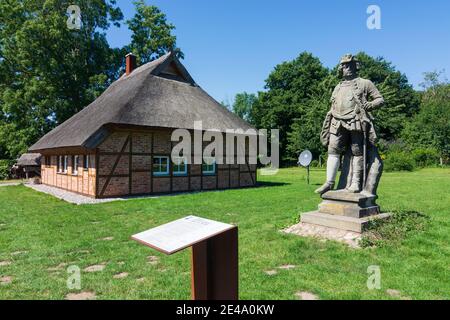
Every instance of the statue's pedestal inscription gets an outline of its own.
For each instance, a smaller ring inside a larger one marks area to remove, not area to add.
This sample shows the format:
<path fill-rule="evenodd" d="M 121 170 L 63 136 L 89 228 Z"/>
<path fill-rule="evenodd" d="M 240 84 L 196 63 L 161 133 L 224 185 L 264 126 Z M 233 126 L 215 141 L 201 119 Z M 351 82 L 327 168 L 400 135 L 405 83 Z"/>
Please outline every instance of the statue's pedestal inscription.
<path fill-rule="evenodd" d="M 319 211 L 303 213 L 301 217 L 301 222 L 334 228 L 343 230 L 347 230 L 362 233 L 370 220 L 375 219 L 383 219 L 390 216 L 386 213 L 382 214 L 379 207 L 375 201 L 377 196 L 367 196 L 360 193 L 351 193 L 343 190 L 325 192 L 322 196 L 323 201 L 319 206 Z"/>

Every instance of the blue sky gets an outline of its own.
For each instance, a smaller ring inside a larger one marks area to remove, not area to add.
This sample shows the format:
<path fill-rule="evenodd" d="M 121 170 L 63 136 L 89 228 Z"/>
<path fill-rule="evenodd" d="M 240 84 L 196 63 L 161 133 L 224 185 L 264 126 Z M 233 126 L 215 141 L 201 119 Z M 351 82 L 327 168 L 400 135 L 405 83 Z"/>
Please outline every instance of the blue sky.
<path fill-rule="evenodd" d="M 405 73 L 416 89 L 423 78 L 423 72 L 445 69 L 448 78 L 450 67 L 450 0 L 415 1 L 411 0 L 374 0 L 370 1 L 362 0 L 280 0 L 276 1 L 258 0 L 146 0 L 147 4 L 157 5 L 167 16 L 167 20 L 176 26 L 177 44 L 185 54 L 184 64 L 198 84 L 219 101 L 231 101 L 236 93 L 246 91 L 255 93 L 264 89 L 264 80 L 277 64 L 295 58 L 301 51 L 309 51 L 319 58 L 326 67 L 333 67 L 343 54 L 364 51 L 373 56 L 382 56 L 393 63 L 401 72 Z M 111 46 L 121 46 L 130 42 L 131 33 L 125 24 L 119 29 L 112 27 L 107 33 Z M 373 3 L 381 8 L 381 30 L 369 30 L 366 25 L 367 7 Z M 130 18 L 134 14 L 132 2 L 128 0 L 117 0 L 126 18 Z"/>

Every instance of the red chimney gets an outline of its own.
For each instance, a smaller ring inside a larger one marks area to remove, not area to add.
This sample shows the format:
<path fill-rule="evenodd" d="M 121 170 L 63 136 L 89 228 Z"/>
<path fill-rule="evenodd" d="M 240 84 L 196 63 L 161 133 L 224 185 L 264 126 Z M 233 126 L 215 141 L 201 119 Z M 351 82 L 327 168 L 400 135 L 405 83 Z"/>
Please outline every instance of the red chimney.
<path fill-rule="evenodd" d="M 133 72 L 133 71 L 136 67 L 136 56 L 131 53 L 130 53 L 126 55 L 126 74 L 127 76 Z"/>

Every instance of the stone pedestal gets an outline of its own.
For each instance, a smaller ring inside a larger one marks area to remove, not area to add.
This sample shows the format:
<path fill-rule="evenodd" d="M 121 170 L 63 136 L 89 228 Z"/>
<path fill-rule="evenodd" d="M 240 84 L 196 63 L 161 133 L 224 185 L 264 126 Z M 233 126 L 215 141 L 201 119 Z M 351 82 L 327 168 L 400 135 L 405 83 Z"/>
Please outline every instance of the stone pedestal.
<path fill-rule="evenodd" d="M 350 193 L 344 190 L 338 190 L 334 191 L 330 191 L 322 195 L 323 202 L 319 204 L 319 210 L 301 214 L 301 222 L 334 228 L 344 230 L 354 231 L 359 233 L 363 232 L 369 221 L 373 219 L 383 219 L 389 217 L 388 213 L 381 214 L 380 208 L 376 203 L 376 196 L 369 197 L 359 193 Z"/>

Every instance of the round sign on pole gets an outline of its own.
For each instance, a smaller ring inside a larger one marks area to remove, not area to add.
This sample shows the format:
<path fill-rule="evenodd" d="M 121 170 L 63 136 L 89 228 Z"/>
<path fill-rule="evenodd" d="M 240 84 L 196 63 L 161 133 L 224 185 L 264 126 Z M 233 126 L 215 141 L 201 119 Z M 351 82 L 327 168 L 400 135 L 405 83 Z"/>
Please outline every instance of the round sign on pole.
<path fill-rule="evenodd" d="M 312 153 L 308 150 L 304 150 L 299 156 L 298 160 L 298 164 L 304 167 L 308 167 L 310 164 L 312 160 Z"/>

